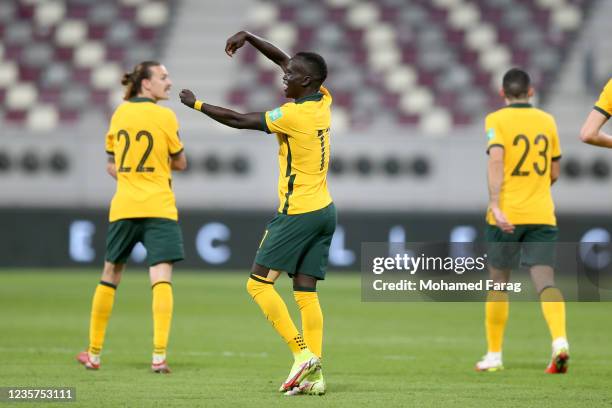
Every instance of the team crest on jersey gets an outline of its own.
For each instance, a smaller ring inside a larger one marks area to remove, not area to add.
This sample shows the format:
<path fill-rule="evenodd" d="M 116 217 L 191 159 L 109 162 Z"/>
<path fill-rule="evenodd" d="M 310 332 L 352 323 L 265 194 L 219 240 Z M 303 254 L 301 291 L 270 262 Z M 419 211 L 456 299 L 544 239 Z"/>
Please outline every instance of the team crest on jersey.
<path fill-rule="evenodd" d="M 282 117 L 282 112 L 280 107 L 268 112 L 269 119 L 272 121 L 274 121 Z"/>
<path fill-rule="evenodd" d="M 493 128 L 491 128 L 487 130 L 486 135 L 488 140 L 492 140 L 495 136 L 495 132 Z"/>

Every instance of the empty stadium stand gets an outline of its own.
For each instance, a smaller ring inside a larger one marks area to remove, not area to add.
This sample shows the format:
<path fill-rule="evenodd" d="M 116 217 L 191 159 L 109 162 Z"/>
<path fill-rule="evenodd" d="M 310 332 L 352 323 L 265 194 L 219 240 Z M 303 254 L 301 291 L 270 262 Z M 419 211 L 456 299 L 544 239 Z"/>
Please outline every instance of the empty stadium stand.
<path fill-rule="evenodd" d="M 98 110 L 106 114 L 122 97 L 117 93 L 119 81 L 124 70 L 137 61 L 156 57 L 164 31 L 169 22 L 175 2 L 146 0 L 54 0 L 48 1 L 20 0 L 0 2 L 0 35 L 2 39 L 0 46 L 0 117 L 7 123 L 19 126 L 26 124 L 29 129 L 46 130 L 55 128 L 59 123 L 70 123 L 76 121 L 84 110 Z"/>
<path fill-rule="evenodd" d="M 485 112 L 501 105 L 495 93 L 501 75 L 508 67 L 516 65 L 528 68 L 544 99 L 592 0 L 419 0 L 408 3 L 402 0 L 359 1 L 355 0 L 276 0 L 261 2 L 249 16 L 250 28 L 291 51 L 312 49 L 326 56 L 330 66 L 329 88 L 333 88 L 336 102 L 335 118 L 336 128 L 363 129 L 382 123 L 419 126 L 423 133 L 447 134 L 453 126 L 471 124 Z M 117 85 L 122 71 L 135 62 L 157 56 L 159 46 L 177 2 L 153 0 L 55 0 L 49 1 L 13 0 L 0 2 L 0 32 L 3 38 L 0 50 L 0 113 L 6 122 L 41 130 L 54 128 L 59 122 L 76 122 L 84 108 L 93 107 L 107 114 L 120 100 Z M 283 101 L 266 87 L 278 81 L 278 72 L 251 48 L 245 48 L 241 58 L 247 63 L 227 96 L 228 102 L 248 110 L 268 108 Z"/>
<path fill-rule="evenodd" d="M 250 16 L 250 25 L 254 31 L 282 45 L 290 52 L 312 49 L 327 57 L 330 69 L 329 86 L 334 91 L 336 128 L 343 124 L 353 129 L 367 128 L 381 122 L 416 125 L 425 133 L 447 134 L 453 126 L 470 124 L 486 111 L 500 107 L 501 101 L 496 94 L 503 72 L 512 66 L 523 66 L 530 72 L 542 98 L 546 96 L 565 57 L 565 53 L 589 8 L 590 0 L 433 0 L 404 1 L 400 0 L 362 1 L 352 0 L 321 0 L 305 2 L 297 0 L 264 1 Z M 255 110 L 283 102 L 265 89 L 279 76 L 268 63 L 252 49 L 246 48 L 243 54 L 244 61 L 253 69 L 243 71 L 238 82 L 228 95 L 228 102 L 242 106 L 247 110 Z"/>

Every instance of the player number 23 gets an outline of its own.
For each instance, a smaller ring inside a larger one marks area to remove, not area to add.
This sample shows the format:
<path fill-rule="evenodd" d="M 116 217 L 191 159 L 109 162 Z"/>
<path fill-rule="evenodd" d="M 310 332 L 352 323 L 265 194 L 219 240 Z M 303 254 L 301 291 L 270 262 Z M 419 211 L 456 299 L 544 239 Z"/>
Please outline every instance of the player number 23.
<path fill-rule="evenodd" d="M 536 173 L 541 176 L 545 174 L 548 168 L 549 161 L 547 157 L 547 154 L 549 146 L 549 141 L 546 135 L 538 134 L 534 140 L 533 145 L 539 148 L 538 153 L 539 158 L 533 162 L 533 168 Z M 510 175 L 515 176 L 528 176 L 531 171 L 522 169 L 528 156 L 530 148 L 530 141 L 527 136 L 523 134 L 518 134 L 513 141 L 513 146 L 521 145 L 524 150 L 517 164 Z M 540 166 L 540 159 L 542 164 Z"/>
<path fill-rule="evenodd" d="M 143 137 L 146 138 L 147 146 L 145 151 L 136 168 L 136 172 L 154 172 L 155 168 L 153 167 L 146 167 L 144 166 L 153 148 L 154 141 L 153 140 L 153 136 L 148 131 L 142 130 L 135 135 L 136 142 L 140 142 Z M 126 130 L 121 130 L 116 134 L 119 142 L 123 136 L 125 139 L 125 147 L 122 153 L 118 172 L 131 172 L 131 167 L 125 167 L 125 161 L 127 153 L 130 148 L 130 136 Z"/>

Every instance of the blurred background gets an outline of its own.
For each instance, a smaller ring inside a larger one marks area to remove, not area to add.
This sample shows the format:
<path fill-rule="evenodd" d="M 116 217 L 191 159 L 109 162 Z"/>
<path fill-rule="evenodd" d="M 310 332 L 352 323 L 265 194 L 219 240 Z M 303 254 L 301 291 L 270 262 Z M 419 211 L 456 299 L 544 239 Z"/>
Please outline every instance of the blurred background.
<path fill-rule="evenodd" d="M 190 164 L 189 172 L 175 175 L 174 183 L 187 252 L 186 267 L 248 268 L 265 224 L 276 212 L 277 145 L 273 135 L 226 128 L 177 102 L 180 88 L 191 88 L 201 100 L 242 111 L 267 111 L 285 102 L 281 90 L 281 71 L 247 45 L 231 59 L 223 53 L 226 38 L 243 28 L 263 36 L 291 53 L 307 49 L 325 56 L 330 71 L 326 85 L 333 94 L 332 155 L 328 184 L 339 211 L 339 223 L 329 260 L 334 268 L 358 269 L 362 241 L 472 241 L 482 238 L 487 197 L 484 115 L 504 105 L 498 93 L 503 73 L 514 65 L 529 71 L 537 91 L 536 105 L 556 115 L 563 152 L 561 180 L 553 187 L 562 241 L 610 241 L 612 196 L 610 152 L 579 143 L 579 130 L 612 70 L 612 44 L 610 40 L 611 0 L 280 0 L 268 1 L 232 0 L 223 2 L 195 0 L 1 0 L 0 9 L 0 266 L 61 266 L 100 265 L 104 256 L 107 210 L 116 184 L 105 172 L 104 138 L 111 112 L 122 101 L 121 75 L 141 60 L 156 59 L 166 64 L 174 83 L 172 99 L 165 104 L 176 111 Z M 133 262 L 142 262 L 145 251 L 139 247 L 133 252 Z"/>

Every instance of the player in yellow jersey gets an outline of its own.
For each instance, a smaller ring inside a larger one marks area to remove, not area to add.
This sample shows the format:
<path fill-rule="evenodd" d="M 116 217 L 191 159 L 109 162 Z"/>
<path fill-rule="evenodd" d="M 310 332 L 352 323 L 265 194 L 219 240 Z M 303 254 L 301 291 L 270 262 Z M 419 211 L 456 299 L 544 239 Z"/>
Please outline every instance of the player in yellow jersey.
<path fill-rule="evenodd" d="M 545 371 L 552 373 L 566 373 L 569 355 L 565 324 L 565 305 L 562 294 L 555 286 L 554 277 L 555 244 L 558 233 L 550 186 L 559 178 L 561 151 L 555 121 L 551 115 L 530 105 L 529 100 L 534 93 L 528 74 L 524 71 L 514 68 L 505 73 L 501 94 L 505 99 L 507 106 L 487 116 L 485 127 L 488 140 L 488 176 L 489 198 L 486 238 L 489 245 L 489 264 L 490 278 L 496 282 L 505 283 L 509 281 L 511 270 L 522 264 L 529 267 L 532 279 L 540 297 L 542 310 L 551 334 L 553 354 L 552 361 Z M 485 321 L 488 352 L 476 365 L 478 371 L 494 371 L 503 369 L 502 356 L 502 342 L 509 311 L 508 294 L 502 291 L 490 291 L 487 296 Z"/>
<path fill-rule="evenodd" d="M 180 95 L 182 103 L 230 127 L 252 129 L 275 133 L 279 146 L 278 214 L 268 225 L 261 241 L 246 289 L 293 353 L 294 363 L 287 379 L 279 390 L 288 393 L 322 394 L 326 391 L 320 364 L 322 352 L 323 318 L 316 290 L 317 281 L 324 279 L 330 245 L 336 224 L 336 211 L 327 187 L 327 176 L 330 154 L 330 117 L 331 95 L 322 85 L 328 73 L 324 59 L 316 53 L 301 52 L 292 57 L 268 42 L 250 33 L 242 31 L 227 39 L 225 51 L 230 57 L 247 42 L 282 68 L 285 96 L 295 100 L 267 112 L 242 114 L 197 100 L 191 90 L 183 90 Z M 294 296 L 301 313 L 302 335 L 298 330 L 292 320 L 284 302 L 274 288 L 274 282 L 284 270 L 293 280 Z"/>
<path fill-rule="evenodd" d="M 610 79 L 604 88 L 599 98 L 582 127 L 580 137 L 583 142 L 597 146 L 603 147 L 612 148 L 612 135 L 609 134 L 603 131 L 602 128 L 612 114 L 612 79 Z"/>
<path fill-rule="evenodd" d="M 105 263 L 101 279 L 93 298 L 89 333 L 90 339 L 88 350 L 79 354 L 77 359 L 89 369 L 98 369 L 106 329 L 113 306 L 115 293 L 127 260 L 136 244 L 141 241 L 147 251 L 147 259 L 153 294 L 154 345 L 152 367 L 153 372 L 170 373 L 166 358 L 166 352 L 172 316 L 173 302 L 171 279 L 173 263 L 184 258 L 183 243 L 174 196 L 171 185 L 171 170 L 186 170 L 187 162 L 178 133 L 179 126 L 174 111 L 156 104 L 159 100 L 167 100 L 172 83 L 165 67 L 157 61 L 146 61 L 137 65 L 131 73 L 125 73 L 122 83 L 126 88 L 123 103 L 117 108 L 112 117 L 106 139 L 106 151 L 108 155 L 107 173 L 117 180 L 117 189 L 110 206 L 109 227 L 107 235 Z"/>

